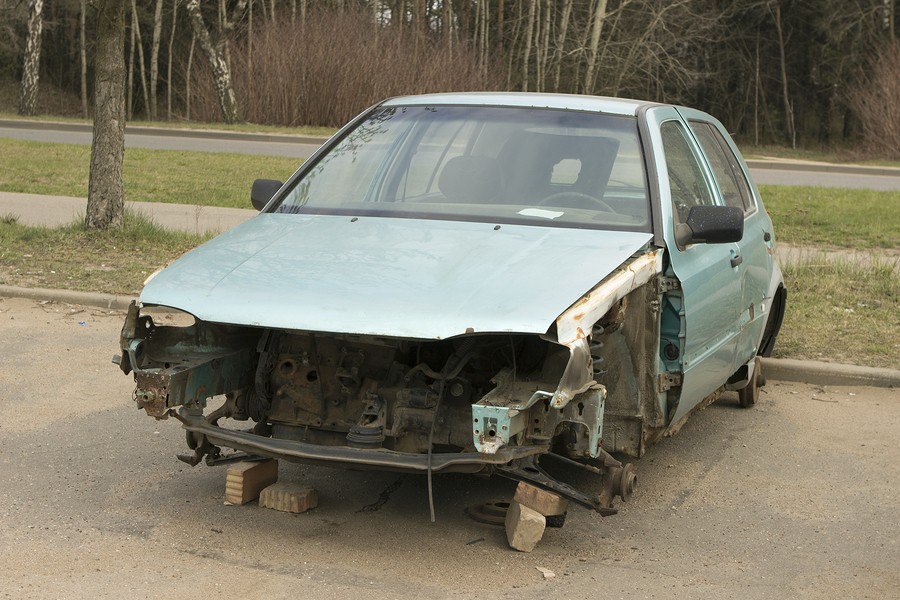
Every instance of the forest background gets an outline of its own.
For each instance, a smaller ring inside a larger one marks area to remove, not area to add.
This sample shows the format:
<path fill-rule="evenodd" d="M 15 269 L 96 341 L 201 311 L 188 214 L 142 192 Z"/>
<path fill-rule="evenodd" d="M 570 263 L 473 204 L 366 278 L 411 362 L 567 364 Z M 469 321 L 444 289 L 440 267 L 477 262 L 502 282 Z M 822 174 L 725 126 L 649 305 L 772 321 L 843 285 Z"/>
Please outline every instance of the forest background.
<path fill-rule="evenodd" d="M 519 90 L 607 95 L 686 104 L 714 113 L 742 143 L 837 148 L 888 158 L 900 158 L 900 56 L 898 0 L 203 0 L 120 0 L 126 3 L 127 116 L 131 119 L 244 122 L 288 126 L 338 126 L 381 98 L 403 94 L 469 90 Z M 97 18 L 93 2 L 86 0 L 0 0 L 0 89 L 16 89 L 19 112 L 90 117 Z"/>

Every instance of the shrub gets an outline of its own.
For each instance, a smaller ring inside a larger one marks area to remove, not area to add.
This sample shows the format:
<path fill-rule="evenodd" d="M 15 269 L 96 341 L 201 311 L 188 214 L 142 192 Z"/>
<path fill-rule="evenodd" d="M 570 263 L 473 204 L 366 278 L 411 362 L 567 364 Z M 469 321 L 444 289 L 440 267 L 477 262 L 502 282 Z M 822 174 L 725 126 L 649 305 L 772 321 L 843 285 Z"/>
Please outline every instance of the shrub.
<path fill-rule="evenodd" d="M 855 90 L 851 93 L 850 101 L 862 124 L 864 150 L 871 154 L 900 160 L 900 41 L 894 41 L 876 54 L 870 70 L 862 79 Z"/>
<path fill-rule="evenodd" d="M 501 88 L 501 80 L 486 69 L 480 69 L 475 52 L 454 38 L 452 47 L 446 37 L 427 35 L 410 27 L 375 25 L 367 11 L 318 12 L 308 15 L 305 27 L 288 21 L 255 23 L 251 38 L 246 32 L 231 50 L 234 85 L 242 118 L 249 122 L 289 126 L 310 125 L 338 126 L 342 124 L 370 105 L 387 97 L 410 94 L 450 91 L 495 90 Z M 198 53 L 194 64 L 192 118 L 217 122 L 221 117 L 208 65 Z M 252 60 L 247 45 L 252 43 Z"/>

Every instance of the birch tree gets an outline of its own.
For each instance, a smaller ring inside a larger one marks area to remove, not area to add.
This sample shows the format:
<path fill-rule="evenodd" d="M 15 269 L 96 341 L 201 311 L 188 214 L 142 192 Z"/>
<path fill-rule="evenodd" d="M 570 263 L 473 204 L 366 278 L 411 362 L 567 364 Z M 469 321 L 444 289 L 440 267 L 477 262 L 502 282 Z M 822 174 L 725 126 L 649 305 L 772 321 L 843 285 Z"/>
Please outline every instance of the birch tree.
<path fill-rule="evenodd" d="M 125 32 L 125 0 L 94 0 L 93 4 L 96 8 L 98 20 L 94 65 L 94 118 L 85 227 L 95 229 L 123 228 L 124 223 L 124 189 L 123 180 L 125 108 L 125 67 L 124 54 Z"/>
<path fill-rule="evenodd" d="M 178 4 L 179 0 L 173 0 L 172 15 L 172 25 L 168 44 L 167 77 L 166 93 L 167 99 L 167 120 L 171 120 L 172 116 L 172 76 L 173 54 L 173 49 L 175 40 L 178 9 Z"/>
<path fill-rule="evenodd" d="M 79 35 L 80 75 L 80 88 L 82 107 L 82 115 L 85 119 L 89 117 L 88 104 L 87 81 L 87 63 L 86 40 L 86 31 L 85 33 L 86 21 L 85 15 L 86 9 L 86 0 L 80 0 L 79 23 Z"/>
<path fill-rule="evenodd" d="M 149 110 L 149 102 L 147 80 L 140 23 L 137 12 L 136 0 L 132 0 L 132 28 L 136 35 L 137 43 L 136 43 L 140 79 L 145 115 Z"/>
<path fill-rule="evenodd" d="M 522 92 L 528 91 L 529 68 L 530 56 L 532 49 L 533 32 L 535 27 L 537 0 L 529 0 L 529 10 L 526 28 L 525 47 L 524 46 L 522 65 Z"/>
<path fill-rule="evenodd" d="M 584 93 L 591 94 L 594 88 L 599 52 L 599 43 L 604 23 L 606 18 L 607 4 L 607 0 L 599 0 L 593 16 L 592 23 L 591 36 L 588 60 L 584 83 Z"/>
<path fill-rule="evenodd" d="M 29 14 L 28 23 L 28 33 L 26 42 L 23 71 L 21 93 L 19 107 L 19 115 L 34 115 L 36 107 L 39 77 L 42 31 L 42 20 L 43 0 L 28 0 L 27 5 Z"/>
<path fill-rule="evenodd" d="M 211 35 L 204 22 L 200 7 L 200 0 L 188 0 L 186 6 L 195 36 L 208 60 L 213 76 L 223 120 L 230 124 L 239 122 L 240 116 L 238 104 L 235 96 L 231 72 L 227 58 L 227 37 L 233 31 L 235 24 L 242 14 L 247 4 L 247 0 L 237 0 L 230 18 L 223 14 L 221 20 L 221 25 L 215 37 Z"/>
<path fill-rule="evenodd" d="M 151 49 L 150 66 L 150 97 L 149 116 L 152 121 L 158 119 L 157 106 L 158 60 L 162 29 L 162 16 L 163 0 L 156 0 L 154 15 Z"/>

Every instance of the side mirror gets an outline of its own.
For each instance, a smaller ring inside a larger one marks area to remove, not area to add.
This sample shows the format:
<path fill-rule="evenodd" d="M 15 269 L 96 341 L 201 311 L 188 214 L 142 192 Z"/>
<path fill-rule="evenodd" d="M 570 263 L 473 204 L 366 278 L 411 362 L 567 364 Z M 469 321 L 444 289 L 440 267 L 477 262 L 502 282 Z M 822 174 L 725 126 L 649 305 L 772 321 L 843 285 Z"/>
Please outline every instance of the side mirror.
<path fill-rule="evenodd" d="M 253 182 L 251 190 L 251 202 L 254 208 L 260 212 L 275 194 L 282 186 L 283 182 L 277 180 L 263 179 L 258 179 Z"/>
<path fill-rule="evenodd" d="M 680 247 L 697 243 L 708 243 L 712 244 L 737 242 L 743 238 L 744 215 L 740 207 L 709 205 L 694 205 L 690 210 L 685 223 L 676 225 L 676 241 Z"/>

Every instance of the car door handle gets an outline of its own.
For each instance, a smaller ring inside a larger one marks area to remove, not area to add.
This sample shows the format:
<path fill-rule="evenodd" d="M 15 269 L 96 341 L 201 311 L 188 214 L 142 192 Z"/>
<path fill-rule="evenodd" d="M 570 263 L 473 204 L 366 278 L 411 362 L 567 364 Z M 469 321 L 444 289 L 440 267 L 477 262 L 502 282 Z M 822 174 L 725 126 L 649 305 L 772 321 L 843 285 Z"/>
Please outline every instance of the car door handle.
<path fill-rule="evenodd" d="M 741 255 L 736 255 L 730 259 L 730 263 L 732 268 L 734 268 L 738 266 L 742 263 L 743 259 Z"/>
<path fill-rule="evenodd" d="M 765 242 L 770 242 L 772 238 L 771 237 L 771 233 L 767 231 L 763 233 L 765 234 L 764 235 L 763 238 Z"/>

